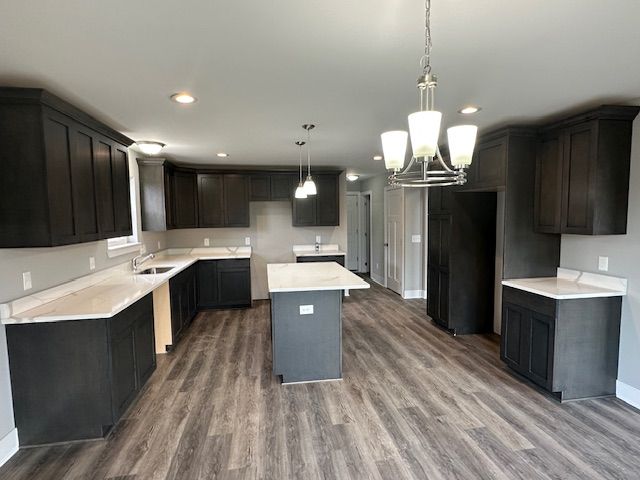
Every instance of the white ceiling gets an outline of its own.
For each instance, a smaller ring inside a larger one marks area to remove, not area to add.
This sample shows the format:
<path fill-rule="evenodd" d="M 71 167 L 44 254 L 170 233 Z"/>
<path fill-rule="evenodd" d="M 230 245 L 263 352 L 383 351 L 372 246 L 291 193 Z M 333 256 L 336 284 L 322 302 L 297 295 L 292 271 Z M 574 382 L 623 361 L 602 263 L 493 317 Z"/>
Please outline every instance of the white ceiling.
<path fill-rule="evenodd" d="M 292 142 L 305 133 L 299 125 L 308 121 L 318 124 L 312 138 L 313 163 L 347 167 L 352 173 L 375 173 L 384 171 L 383 163 L 370 160 L 380 150 L 379 133 L 389 129 L 406 128 L 406 115 L 417 108 L 416 80 L 423 41 L 423 2 L 419 0 L 227 0 L 114 0 L 97 2 L 82 0 L 18 1 L 0 0 L 0 85 L 44 86 L 136 140 L 157 140 L 168 144 L 164 154 L 187 163 L 221 163 L 214 153 L 222 150 L 232 155 L 224 163 L 285 165 L 297 163 L 297 149 Z M 484 129 L 516 121 L 535 122 L 558 113 L 607 102 L 625 102 L 640 96 L 640 0 L 432 0 L 433 66 L 440 79 L 436 104 L 444 114 L 445 126 L 471 120 Z M 168 101 L 170 93 L 187 89 L 200 99 L 196 104 L 184 107 Z M 464 119 L 455 111 L 467 102 L 482 105 L 482 113 Z"/>

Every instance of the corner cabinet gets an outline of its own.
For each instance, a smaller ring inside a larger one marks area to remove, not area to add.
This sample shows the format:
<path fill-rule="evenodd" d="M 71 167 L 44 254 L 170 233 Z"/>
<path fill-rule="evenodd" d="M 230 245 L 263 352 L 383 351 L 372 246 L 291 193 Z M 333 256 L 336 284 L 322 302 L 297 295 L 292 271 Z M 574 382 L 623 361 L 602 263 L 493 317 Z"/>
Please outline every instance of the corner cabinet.
<path fill-rule="evenodd" d="M 38 323 L 6 325 L 15 418 L 21 447 L 104 437 L 117 423 L 137 396 L 155 369 L 154 327 L 152 294 L 149 294 L 113 317 L 100 319 L 84 319 Z"/>
<path fill-rule="evenodd" d="M 603 106 L 597 109 L 575 116 L 542 129 L 537 146 L 535 207 L 535 228 L 537 232 L 593 235 L 626 234 L 627 220 L 632 124 L 640 108 L 631 106 Z"/>
<path fill-rule="evenodd" d="M 313 175 L 314 180 L 317 188 L 317 194 L 303 199 L 293 199 L 292 220 L 293 226 L 338 226 L 340 222 L 339 195 L 339 173 L 323 173 Z"/>
<path fill-rule="evenodd" d="M 0 89 L 0 248 L 60 246 L 132 234 L 129 183 L 128 147 L 132 140 L 102 124 L 71 105 L 41 89 L 5 88 Z"/>
<path fill-rule="evenodd" d="M 501 359 L 513 370 L 554 395 L 559 401 L 610 395 L 615 395 L 618 364 L 618 353 L 620 334 L 621 297 L 588 298 L 559 300 L 504 286 L 503 291 L 501 345 Z"/>

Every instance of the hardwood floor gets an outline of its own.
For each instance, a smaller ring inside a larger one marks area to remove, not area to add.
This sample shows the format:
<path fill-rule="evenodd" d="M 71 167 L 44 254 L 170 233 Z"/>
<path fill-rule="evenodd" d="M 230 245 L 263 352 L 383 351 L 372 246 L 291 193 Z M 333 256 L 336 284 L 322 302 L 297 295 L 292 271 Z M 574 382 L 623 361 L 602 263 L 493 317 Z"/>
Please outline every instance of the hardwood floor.
<path fill-rule="evenodd" d="M 497 337 L 483 336 L 451 337 L 426 319 L 423 300 L 406 301 L 374 284 L 370 291 L 355 291 L 344 301 L 344 381 L 283 386 L 271 375 L 269 305 L 267 301 L 256 302 L 253 309 L 200 313 L 174 353 L 158 357 L 158 367 L 148 385 L 119 426 L 106 440 L 21 450 L 0 471 L 2 480 L 19 479 L 105 478 L 120 479 L 321 479 L 640 479 L 640 412 L 612 397 L 561 405 L 510 374 L 499 360 Z"/>

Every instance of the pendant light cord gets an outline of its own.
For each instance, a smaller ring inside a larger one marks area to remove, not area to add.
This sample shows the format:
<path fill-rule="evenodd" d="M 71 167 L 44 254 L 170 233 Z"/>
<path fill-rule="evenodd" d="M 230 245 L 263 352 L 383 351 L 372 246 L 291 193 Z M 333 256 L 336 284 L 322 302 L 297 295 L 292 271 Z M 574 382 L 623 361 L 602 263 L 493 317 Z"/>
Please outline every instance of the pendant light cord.
<path fill-rule="evenodd" d="M 309 178 L 311 176 L 310 173 L 310 129 L 307 129 L 307 146 L 308 166 L 308 174 Z"/>
<path fill-rule="evenodd" d="M 302 175 L 303 177 L 302 168 L 302 143 L 299 143 L 299 181 L 302 182 Z"/>

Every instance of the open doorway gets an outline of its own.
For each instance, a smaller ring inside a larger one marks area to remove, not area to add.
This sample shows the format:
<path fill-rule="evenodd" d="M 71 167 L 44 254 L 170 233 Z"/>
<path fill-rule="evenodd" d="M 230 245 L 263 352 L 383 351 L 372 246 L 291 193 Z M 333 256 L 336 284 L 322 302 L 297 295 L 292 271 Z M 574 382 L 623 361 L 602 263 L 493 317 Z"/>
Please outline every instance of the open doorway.
<path fill-rule="evenodd" d="M 371 236 L 371 191 L 365 192 L 347 192 L 347 240 L 348 246 L 347 251 L 346 266 L 349 270 L 361 273 L 370 274 Z"/>

